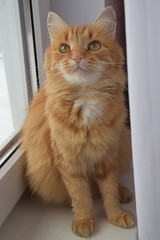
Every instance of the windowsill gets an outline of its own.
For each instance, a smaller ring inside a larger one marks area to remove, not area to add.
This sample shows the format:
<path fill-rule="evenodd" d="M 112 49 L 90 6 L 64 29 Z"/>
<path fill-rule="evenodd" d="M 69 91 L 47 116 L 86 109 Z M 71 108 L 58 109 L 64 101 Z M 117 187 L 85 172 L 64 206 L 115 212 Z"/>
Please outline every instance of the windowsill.
<path fill-rule="evenodd" d="M 24 172 L 24 156 L 23 151 L 18 149 L 2 167 L 0 170 L 0 226 L 2 225 L 12 211 L 19 198 L 20 198 L 25 189 Z"/>
<path fill-rule="evenodd" d="M 54 239 L 58 240 L 66 239 L 64 240 L 81 239 L 72 233 L 71 226 L 73 215 L 72 209 L 67 207 L 61 206 L 55 207 L 51 205 L 46 205 L 38 198 L 34 196 L 31 197 L 28 193 L 25 192 L 7 221 L 2 228 L 0 232 L 0 239 L 5 240 L 11 239 L 14 240 L 26 240 L 30 239 L 35 240 L 47 240 Z M 105 239 L 114 240 L 137 240 L 137 227 L 129 229 L 122 229 L 112 225 L 107 221 L 104 210 L 102 200 L 95 201 L 94 209 L 94 213 L 96 222 L 96 225 L 94 233 L 89 239 L 101 240 Z M 135 215 L 135 204 L 133 200 L 131 203 L 125 204 L 123 205 L 125 209 L 132 211 Z"/>

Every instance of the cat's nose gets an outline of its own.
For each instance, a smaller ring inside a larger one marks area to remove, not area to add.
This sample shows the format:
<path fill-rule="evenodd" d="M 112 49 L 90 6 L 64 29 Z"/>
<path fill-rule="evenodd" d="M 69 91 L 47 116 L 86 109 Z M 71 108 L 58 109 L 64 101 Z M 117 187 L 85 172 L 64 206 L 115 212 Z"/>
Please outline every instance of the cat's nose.
<path fill-rule="evenodd" d="M 79 64 L 82 58 L 83 57 L 78 56 L 74 56 L 72 59 L 78 64 Z"/>

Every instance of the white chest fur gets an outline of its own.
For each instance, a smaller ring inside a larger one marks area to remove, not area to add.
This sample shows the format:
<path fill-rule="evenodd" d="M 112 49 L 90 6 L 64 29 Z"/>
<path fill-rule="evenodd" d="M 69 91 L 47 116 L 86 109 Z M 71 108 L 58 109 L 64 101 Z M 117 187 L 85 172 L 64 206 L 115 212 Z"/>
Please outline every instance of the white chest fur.
<path fill-rule="evenodd" d="M 98 100 L 92 97 L 91 97 L 84 96 L 80 98 L 75 101 L 74 108 L 79 109 L 81 109 L 83 117 L 84 126 L 86 127 L 89 123 L 91 123 L 95 120 L 97 116 L 100 116 L 102 112 L 101 107 L 101 105 Z"/>

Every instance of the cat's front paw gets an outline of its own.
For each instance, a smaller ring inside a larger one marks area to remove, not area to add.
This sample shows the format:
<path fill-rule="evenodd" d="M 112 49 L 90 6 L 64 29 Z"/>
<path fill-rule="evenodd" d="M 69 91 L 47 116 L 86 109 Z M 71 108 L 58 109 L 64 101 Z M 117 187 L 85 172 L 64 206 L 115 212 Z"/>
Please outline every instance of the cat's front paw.
<path fill-rule="evenodd" d="M 127 211 L 125 211 L 119 215 L 116 216 L 110 219 L 109 219 L 111 223 L 112 223 L 117 226 L 124 228 L 129 228 L 134 226 L 134 217 L 132 213 Z"/>
<path fill-rule="evenodd" d="M 74 220 L 72 224 L 72 228 L 73 232 L 79 236 L 83 237 L 87 237 L 91 235 L 93 233 L 95 224 L 94 220 L 84 220 L 76 221 Z"/>

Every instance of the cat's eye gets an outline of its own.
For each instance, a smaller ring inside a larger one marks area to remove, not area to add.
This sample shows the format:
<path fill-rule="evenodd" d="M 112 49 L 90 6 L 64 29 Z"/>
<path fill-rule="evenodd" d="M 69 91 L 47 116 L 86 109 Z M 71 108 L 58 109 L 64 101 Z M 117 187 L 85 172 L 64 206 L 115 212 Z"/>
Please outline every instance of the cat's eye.
<path fill-rule="evenodd" d="M 97 41 L 92 41 L 94 42 L 90 42 L 88 45 L 88 50 L 93 51 L 97 51 L 101 48 L 101 44 Z"/>
<path fill-rule="evenodd" d="M 70 47 L 66 44 L 62 44 L 59 48 L 59 51 L 62 53 L 66 53 L 70 51 Z"/>

